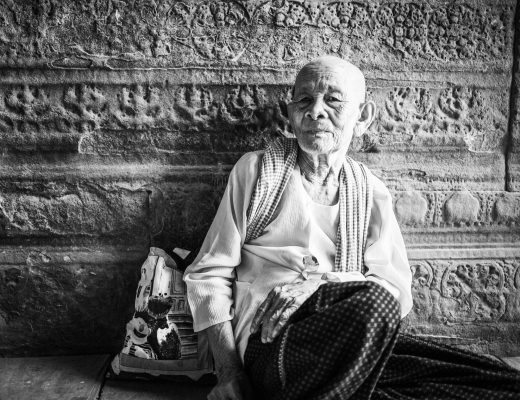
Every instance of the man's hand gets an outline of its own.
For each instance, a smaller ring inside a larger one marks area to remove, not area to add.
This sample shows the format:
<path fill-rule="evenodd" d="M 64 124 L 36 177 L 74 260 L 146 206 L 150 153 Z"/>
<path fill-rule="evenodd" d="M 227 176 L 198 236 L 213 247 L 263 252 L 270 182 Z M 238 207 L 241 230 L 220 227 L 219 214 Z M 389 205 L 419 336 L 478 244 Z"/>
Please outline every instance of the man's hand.
<path fill-rule="evenodd" d="M 249 400 L 252 398 L 250 384 L 236 350 L 231 321 L 226 321 L 209 327 L 206 331 L 215 362 L 215 367 L 218 383 L 207 396 L 208 400 Z"/>
<path fill-rule="evenodd" d="M 241 372 L 234 376 L 222 379 L 219 376 L 219 382 L 212 390 L 207 397 L 208 400 L 247 400 L 252 398 L 251 387 L 248 379 L 245 373 Z"/>
<path fill-rule="evenodd" d="M 254 317 L 251 327 L 251 334 L 255 333 L 262 325 L 261 339 L 263 343 L 267 343 L 271 342 L 276 338 L 291 316 L 325 281 L 315 280 L 306 280 L 301 282 L 282 285 L 274 288 L 258 309 Z"/>

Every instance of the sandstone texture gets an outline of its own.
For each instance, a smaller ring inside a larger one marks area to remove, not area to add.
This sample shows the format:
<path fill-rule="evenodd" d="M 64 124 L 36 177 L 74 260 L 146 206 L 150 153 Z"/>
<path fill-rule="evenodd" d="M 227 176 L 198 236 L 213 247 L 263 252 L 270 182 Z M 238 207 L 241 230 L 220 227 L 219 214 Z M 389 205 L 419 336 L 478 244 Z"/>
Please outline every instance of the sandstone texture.
<path fill-rule="evenodd" d="M 286 113 L 295 73 L 307 60 L 326 53 L 341 56 L 360 66 L 367 76 L 368 97 L 378 105 L 377 117 L 367 133 L 352 144 L 352 156 L 365 163 L 388 185 L 393 197 L 395 213 L 403 231 L 414 276 L 414 308 L 405 321 L 406 329 L 419 335 L 442 337 L 448 342 L 480 352 L 514 356 L 520 354 L 520 30 L 516 0 L 443 1 L 439 0 L 354 1 L 302 0 L 171 1 L 167 0 L 50 0 L 16 1 L 0 1 L 0 356 L 116 352 L 123 342 L 124 326 L 131 313 L 140 265 L 150 245 L 196 249 L 201 243 L 218 206 L 231 167 L 245 152 L 260 149 L 276 135 L 292 136 Z"/>

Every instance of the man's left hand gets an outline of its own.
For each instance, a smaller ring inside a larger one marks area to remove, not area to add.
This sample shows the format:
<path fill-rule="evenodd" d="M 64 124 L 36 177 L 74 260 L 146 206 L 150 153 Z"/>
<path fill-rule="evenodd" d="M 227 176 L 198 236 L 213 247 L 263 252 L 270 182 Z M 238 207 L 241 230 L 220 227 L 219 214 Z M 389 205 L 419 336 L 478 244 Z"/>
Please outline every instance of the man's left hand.
<path fill-rule="evenodd" d="M 258 309 L 254 317 L 251 327 L 251 334 L 256 333 L 261 325 L 261 339 L 263 343 L 270 343 L 276 338 L 291 316 L 325 281 L 319 280 L 304 280 L 306 281 L 281 285 L 274 288 Z"/>

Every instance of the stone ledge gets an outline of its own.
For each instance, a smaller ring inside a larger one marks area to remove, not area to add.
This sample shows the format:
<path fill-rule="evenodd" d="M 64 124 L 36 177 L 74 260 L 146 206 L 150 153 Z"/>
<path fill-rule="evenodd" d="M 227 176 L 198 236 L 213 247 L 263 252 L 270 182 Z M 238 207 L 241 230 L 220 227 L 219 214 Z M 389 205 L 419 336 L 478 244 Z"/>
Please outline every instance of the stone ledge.
<path fill-rule="evenodd" d="M 156 182 L 162 179 L 166 180 L 169 176 L 180 177 L 185 176 L 193 181 L 207 180 L 208 176 L 226 180 L 232 166 L 246 151 L 262 149 L 263 145 L 259 147 L 242 143 L 246 148 L 240 151 L 210 152 L 137 153 L 122 155 L 49 154 L 45 155 L 8 154 L 3 157 L 0 167 L 0 177 L 8 181 L 21 181 L 61 179 L 75 182 L 85 179 L 94 179 L 100 181 L 143 181 Z M 430 191 L 449 190 L 500 191 L 504 190 L 505 160 L 503 153 L 476 153 L 458 149 L 445 149 L 441 152 L 419 151 L 410 151 L 387 149 L 381 153 L 350 152 L 351 157 L 364 163 L 393 190 L 426 190 Z"/>
<path fill-rule="evenodd" d="M 298 66 L 292 65 L 287 67 L 269 68 L 260 68 L 256 66 L 235 66 L 195 67 L 191 66 L 175 67 L 167 67 L 159 69 L 129 69 L 121 70 L 99 69 L 31 69 L 8 67 L 2 68 L 2 74 L 0 78 L 0 85 L 14 85 L 19 87 L 24 85 L 37 86 L 44 82 L 48 85 L 123 85 L 183 85 L 241 85 L 245 82 L 250 85 L 280 85 L 285 86 L 294 84 Z M 479 88 L 509 87 L 511 82 L 511 69 L 506 70 L 478 71 L 465 71 L 456 69 L 448 70 L 422 70 L 410 71 L 397 66 L 391 70 L 363 68 L 368 87 L 381 88 L 399 85 L 407 86 L 414 82 L 419 82 L 427 88 L 445 88 L 457 85 L 468 86 Z"/>

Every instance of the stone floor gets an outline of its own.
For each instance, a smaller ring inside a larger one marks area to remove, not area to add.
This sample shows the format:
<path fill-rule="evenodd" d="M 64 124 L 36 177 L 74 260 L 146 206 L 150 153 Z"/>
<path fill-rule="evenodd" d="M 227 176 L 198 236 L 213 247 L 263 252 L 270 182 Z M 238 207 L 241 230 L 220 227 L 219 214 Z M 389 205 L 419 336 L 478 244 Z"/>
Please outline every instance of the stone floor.
<path fill-rule="evenodd" d="M 105 370 L 111 356 L 105 355 L 50 357 L 32 358 L 0 358 L 0 400 L 135 400 L 139 399 L 156 400 L 204 400 L 211 389 L 211 386 L 202 386 L 198 384 L 178 383 L 163 381 L 137 381 L 105 379 Z"/>
<path fill-rule="evenodd" d="M 163 381 L 116 380 L 110 379 L 105 379 L 105 372 L 110 356 L 106 355 L 49 357 L 33 358 L 0 358 L 0 400 L 7 400 L 139 400 L 143 399 L 152 400 L 205 400 L 212 386 L 202 386 L 198 384 L 178 383 Z M 507 363 L 520 370 L 520 357 L 513 357 L 504 359 Z"/>

